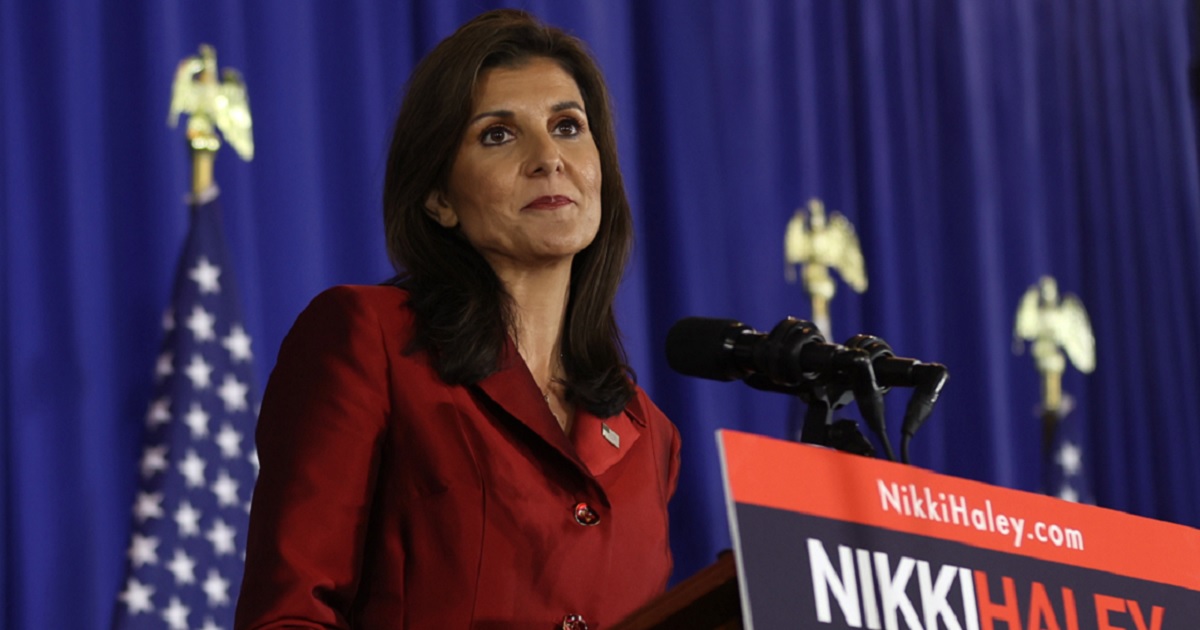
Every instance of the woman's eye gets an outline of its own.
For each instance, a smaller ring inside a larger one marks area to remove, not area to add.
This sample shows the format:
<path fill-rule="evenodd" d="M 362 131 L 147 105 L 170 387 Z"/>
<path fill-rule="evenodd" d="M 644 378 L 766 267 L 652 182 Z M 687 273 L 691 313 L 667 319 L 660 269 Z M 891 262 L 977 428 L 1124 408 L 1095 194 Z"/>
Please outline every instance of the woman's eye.
<path fill-rule="evenodd" d="M 496 126 L 484 130 L 481 135 L 481 140 L 482 144 L 491 146 L 503 144 L 509 140 L 512 136 L 511 132 L 504 127 Z"/>
<path fill-rule="evenodd" d="M 578 121 L 572 118 L 564 118 L 556 123 L 554 128 L 555 132 L 561 135 L 574 136 L 582 132 L 582 124 Z"/>

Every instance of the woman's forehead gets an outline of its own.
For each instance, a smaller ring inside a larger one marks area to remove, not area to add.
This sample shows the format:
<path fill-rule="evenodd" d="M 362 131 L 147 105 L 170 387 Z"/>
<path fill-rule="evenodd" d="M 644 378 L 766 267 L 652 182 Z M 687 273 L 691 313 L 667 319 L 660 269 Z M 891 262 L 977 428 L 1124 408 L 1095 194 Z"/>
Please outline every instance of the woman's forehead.
<path fill-rule="evenodd" d="M 584 104 L 583 93 L 574 77 L 555 59 L 541 56 L 523 59 L 518 63 L 494 66 L 483 69 L 477 77 L 473 92 L 473 117 L 483 111 L 508 102 L 527 104 L 540 100 L 550 103 L 574 101 L 582 108 Z"/>

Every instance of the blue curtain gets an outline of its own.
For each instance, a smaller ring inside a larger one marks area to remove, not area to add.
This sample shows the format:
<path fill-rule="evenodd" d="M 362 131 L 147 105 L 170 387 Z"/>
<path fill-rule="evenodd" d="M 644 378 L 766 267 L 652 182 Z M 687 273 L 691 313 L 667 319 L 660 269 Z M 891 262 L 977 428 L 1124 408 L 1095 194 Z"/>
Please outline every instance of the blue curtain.
<path fill-rule="evenodd" d="M 856 224 L 865 254 L 871 289 L 861 297 L 843 286 L 833 303 L 835 341 L 866 331 L 886 338 L 899 354 L 946 363 L 953 373 L 937 409 L 913 447 L 914 462 L 936 471 L 1034 491 L 1040 478 L 1039 383 L 1031 357 L 1012 354 L 1013 315 L 1024 289 L 1047 273 L 1088 306 L 1098 342 L 1098 369 L 1087 378 L 1069 369 L 1063 387 L 1075 400 L 1088 479 L 1097 504 L 1200 527 L 1200 372 L 1200 185 L 1189 71 L 1193 50 L 1187 0 L 844 1 L 806 0 L 727 2 L 592 0 L 521 5 L 587 39 L 606 71 L 616 103 L 621 157 L 639 228 L 636 254 L 620 296 L 620 318 L 639 381 L 679 425 L 685 438 L 684 473 L 671 515 L 678 579 L 708 564 L 729 543 L 713 431 L 723 427 L 784 436 L 790 400 L 734 384 L 689 380 L 668 370 L 662 350 L 669 325 L 684 315 L 731 317 L 763 330 L 787 315 L 810 316 L 807 296 L 784 279 L 783 230 L 793 211 L 815 196 Z M 491 2 L 127 2 L 0 0 L 0 410 L 1 627 L 18 629 L 107 627 L 123 577 L 142 430 L 173 268 L 186 230 L 190 168 L 181 132 L 165 127 L 173 68 L 203 42 L 216 46 L 219 65 L 241 69 L 249 87 L 258 153 L 249 165 L 225 150 L 217 161 L 226 231 L 262 384 L 283 336 L 308 299 L 330 284 L 379 282 L 391 273 L 383 247 L 380 194 L 389 128 L 407 75 L 420 54 Z M 905 394 L 893 393 L 887 409 L 896 425 Z"/>

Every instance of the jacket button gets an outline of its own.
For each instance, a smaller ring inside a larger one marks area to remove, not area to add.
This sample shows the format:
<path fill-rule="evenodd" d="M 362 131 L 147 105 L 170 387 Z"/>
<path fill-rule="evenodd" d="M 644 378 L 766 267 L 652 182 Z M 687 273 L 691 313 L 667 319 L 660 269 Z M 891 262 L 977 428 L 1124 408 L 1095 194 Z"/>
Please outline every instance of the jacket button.
<path fill-rule="evenodd" d="M 577 614 L 570 614 L 565 615 L 560 626 L 561 630 L 589 630 L 586 622 L 582 616 Z"/>
<path fill-rule="evenodd" d="M 596 525 L 600 520 L 599 515 L 585 502 L 581 502 L 576 504 L 574 511 L 575 520 L 581 525 L 588 526 Z M 581 628 L 587 628 L 584 624 Z"/>

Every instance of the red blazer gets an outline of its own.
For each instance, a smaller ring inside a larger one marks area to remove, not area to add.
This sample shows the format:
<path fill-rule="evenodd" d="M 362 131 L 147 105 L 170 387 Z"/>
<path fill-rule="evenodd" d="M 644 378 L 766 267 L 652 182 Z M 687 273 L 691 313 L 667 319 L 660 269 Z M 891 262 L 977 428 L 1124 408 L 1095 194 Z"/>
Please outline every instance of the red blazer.
<path fill-rule="evenodd" d="M 679 463 L 679 432 L 639 388 L 624 412 L 603 421 L 580 408 L 570 438 L 562 431 L 510 340 L 499 371 L 474 386 L 448 386 L 437 376 L 424 352 L 404 355 L 414 330 L 404 291 L 393 287 L 336 287 L 314 298 L 284 341 L 264 397 L 256 436 L 261 469 L 253 499 L 244 578 L 237 610 L 236 628 L 301 627 L 447 629 L 558 628 L 567 615 L 581 615 L 591 630 L 619 620 L 665 588 L 672 563 L 668 542 L 668 500 L 675 489 Z M 603 436 L 603 423 L 619 436 L 619 448 Z"/>

